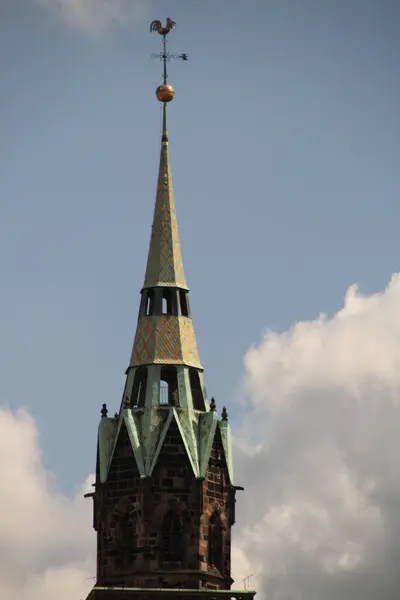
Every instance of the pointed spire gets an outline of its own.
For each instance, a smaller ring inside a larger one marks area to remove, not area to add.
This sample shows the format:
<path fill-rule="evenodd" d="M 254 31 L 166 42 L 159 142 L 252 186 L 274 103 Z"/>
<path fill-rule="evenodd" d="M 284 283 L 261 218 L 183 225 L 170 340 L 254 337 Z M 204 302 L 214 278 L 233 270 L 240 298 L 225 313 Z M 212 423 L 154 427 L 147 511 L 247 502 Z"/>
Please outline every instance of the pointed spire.
<path fill-rule="evenodd" d="M 167 27 L 163 28 L 160 21 L 156 21 L 151 26 L 163 36 L 163 50 L 159 56 L 164 64 L 164 82 L 156 89 L 156 97 L 161 102 L 163 114 L 160 160 L 156 198 L 148 257 L 137 328 L 129 368 L 146 367 L 140 372 L 134 374 L 135 381 L 148 376 L 148 381 L 140 384 L 141 395 L 140 404 L 144 401 L 142 397 L 146 389 L 146 403 L 151 377 L 164 381 L 161 377 L 168 376 L 158 368 L 153 372 L 149 367 L 155 365 L 173 366 L 172 373 L 177 365 L 183 365 L 203 371 L 199 359 L 193 324 L 191 318 L 187 286 L 183 266 L 171 176 L 167 122 L 167 104 L 173 100 L 175 93 L 174 89 L 167 81 L 166 65 L 169 55 L 166 49 L 166 36 L 172 27 L 172 21 L 168 21 Z M 138 391 L 135 386 L 135 395 Z"/>
<path fill-rule="evenodd" d="M 142 291 L 142 299 L 137 329 L 129 367 L 154 364 L 173 365 L 182 364 L 203 370 L 198 355 L 197 345 L 189 308 L 188 291 L 184 273 L 173 192 L 169 160 L 167 121 L 167 103 L 173 99 L 174 91 L 172 86 L 162 85 L 157 90 L 156 96 L 163 103 L 163 120 L 160 163 L 156 199 L 145 279 Z"/>
<path fill-rule="evenodd" d="M 181 252 L 177 221 L 170 168 L 170 162 L 168 142 L 167 119 L 167 109 L 165 101 L 163 107 L 163 121 L 159 172 L 156 199 L 145 279 L 143 289 L 162 286 L 163 287 L 174 287 L 187 289 Z"/>

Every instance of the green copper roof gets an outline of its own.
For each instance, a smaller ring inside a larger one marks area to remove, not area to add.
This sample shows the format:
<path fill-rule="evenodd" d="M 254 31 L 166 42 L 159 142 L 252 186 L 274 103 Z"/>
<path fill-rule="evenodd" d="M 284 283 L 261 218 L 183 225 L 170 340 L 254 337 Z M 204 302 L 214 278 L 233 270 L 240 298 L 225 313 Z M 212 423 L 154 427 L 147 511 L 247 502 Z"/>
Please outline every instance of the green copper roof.
<path fill-rule="evenodd" d="M 100 481 L 104 483 L 107 478 L 122 424 L 126 426 L 133 452 L 140 476 L 145 477 L 151 476 L 155 467 L 166 436 L 172 421 L 176 422 L 184 444 L 195 478 L 205 478 L 211 454 L 212 447 L 218 427 L 220 431 L 229 475 L 230 483 L 234 484 L 231 438 L 229 424 L 225 421 L 220 421 L 214 411 L 198 414 L 191 410 L 179 409 L 168 407 L 158 408 L 152 407 L 143 409 L 123 409 L 119 422 L 115 419 L 102 419 L 99 428 Z"/>
<path fill-rule="evenodd" d="M 163 129 L 159 173 L 156 200 L 148 258 L 144 284 L 144 289 L 157 286 L 187 288 L 183 266 L 175 207 L 171 177 L 166 116 L 166 107 L 164 103 L 163 114 Z"/>
<path fill-rule="evenodd" d="M 103 482 L 107 479 L 109 465 L 112 454 L 117 432 L 118 422 L 116 419 L 108 418 L 102 418 L 99 424 L 98 433 L 98 442 L 99 440 L 98 451 L 99 469 L 100 481 Z"/>
<path fill-rule="evenodd" d="M 218 419 L 216 411 L 210 411 L 201 415 L 199 421 L 199 456 L 200 462 L 199 466 L 200 470 L 200 477 L 205 478 L 206 476 L 210 456 L 218 422 Z M 228 465 L 228 458 L 226 458 L 227 462 Z"/>
<path fill-rule="evenodd" d="M 222 443 L 226 459 L 228 471 L 232 485 L 234 481 L 233 462 L 233 458 L 231 437 L 230 426 L 226 420 L 219 421 L 219 426 L 221 435 Z"/>

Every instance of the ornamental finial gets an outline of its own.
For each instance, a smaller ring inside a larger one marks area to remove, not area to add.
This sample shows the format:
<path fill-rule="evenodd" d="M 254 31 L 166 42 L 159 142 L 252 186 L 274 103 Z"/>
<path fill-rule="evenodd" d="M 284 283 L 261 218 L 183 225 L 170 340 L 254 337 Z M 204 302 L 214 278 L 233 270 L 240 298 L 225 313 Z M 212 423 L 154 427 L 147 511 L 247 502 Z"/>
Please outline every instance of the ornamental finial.
<path fill-rule="evenodd" d="M 163 27 L 161 21 L 157 20 L 153 20 L 151 24 L 150 25 L 150 32 L 158 32 L 159 34 L 164 36 L 167 35 L 176 24 L 176 22 L 175 22 L 169 18 L 167 18 L 165 27 Z"/>
<path fill-rule="evenodd" d="M 162 52 L 158 54 L 154 53 L 152 54 L 152 58 L 159 58 L 163 63 L 163 84 L 158 87 L 156 91 L 156 95 L 159 101 L 165 104 L 169 102 L 174 98 L 175 92 L 173 87 L 167 84 L 168 75 L 167 74 L 167 63 L 171 58 L 184 60 L 184 61 L 188 60 L 187 54 L 182 54 L 178 55 L 167 52 L 167 43 L 166 36 L 177 23 L 168 17 L 164 28 L 160 20 L 154 20 L 150 25 L 150 32 L 158 32 L 162 37 Z"/>

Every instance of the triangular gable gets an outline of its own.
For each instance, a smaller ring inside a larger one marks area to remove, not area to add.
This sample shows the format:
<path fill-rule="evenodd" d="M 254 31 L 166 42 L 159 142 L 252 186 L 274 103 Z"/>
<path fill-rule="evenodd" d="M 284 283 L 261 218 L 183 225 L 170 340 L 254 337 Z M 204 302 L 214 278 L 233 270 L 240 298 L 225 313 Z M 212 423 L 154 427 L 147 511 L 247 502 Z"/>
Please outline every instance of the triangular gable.
<path fill-rule="evenodd" d="M 136 462 L 141 478 L 146 476 L 144 462 L 143 451 L 140 438 L 140 425 L 139 421 L 138 416 L 128 409 L 123 409 L 123 417 L 127 430 Z"/>
<path fill-rule="evenodd" d="M 214 439 L 218 421 L 217 413 L 214 410 L 201 415 L 199 421 L 199 429 L 198 427 L 199 437 L 198 441 L 199 445 L 199 475 L 202 479 L 206 477 L 207 469 L 211 453 L 212 446 Z"/>
<path fill-rule="evenodd" d="M 151 473 L 153 464 L 154 456 L 159 443 L 160 437 L 169 416 L 169 410 L 161 410 L 157 408 L 145 408 L 142 418 L 142 440 L 145 472 L 147 476 Z"/>
<path fill-rule="evenodd" d="M 117 428 L 118 424 L 116 419 L 112 418 L 103 417 L 99 423 L 98 432 L 98 462 L 100 481 L 102 483 L 106 482 L 110 461 L 111 459 L 116 438 Z"/>
<path fill-rule="evenodd" d="M 233 458 L 232 451 L 231 435 L 230 428 L 228 421 L 223 420 L 219 422 L 219 428 L 226 461 L 230 480 L 231 485 L 234 485 Z"/>
<path fill-rule="evenodd" d="M 173 414 L 172 411 L 168 411 L 168 416 L 160 433 L 157 446 L 156 446 L 152 462 L 150 469 L 148 473 L 149 477 L 153 473 L 155 466 L 166 436 L 173 418 Z"/>
<path fill-rule="evenodd" d="M 179 411 L 179 415 L 175 408 L 173 410 L 174 416 L 178 426 L 188 457 L 194 473 L 195 477 L 199 477 L 199 465 L 197 443 L 197 438 L 194 427 L 193 420 L 192 422 L 190 411 Z"/>

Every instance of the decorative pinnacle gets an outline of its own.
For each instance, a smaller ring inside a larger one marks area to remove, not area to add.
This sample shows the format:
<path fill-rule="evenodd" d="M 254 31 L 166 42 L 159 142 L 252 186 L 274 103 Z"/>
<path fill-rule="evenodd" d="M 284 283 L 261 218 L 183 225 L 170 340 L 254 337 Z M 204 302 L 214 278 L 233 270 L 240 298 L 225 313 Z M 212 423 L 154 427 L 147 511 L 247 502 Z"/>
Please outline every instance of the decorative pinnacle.
<path fill-rule="evenodd" d="M 226 407 L 224 405 L 221 415 L 223 421 L 227 421 L 228 419 L 228 415 Z"/>
<path fill-rule="evenodd" d="M 215 399 L 213 396 L 211 399 L 210 405 L 210 409 L 211 411 L 215 411 L 216 409 L 216 404 Z"/>
<path fill-rule="evenodd" d="M 164 103 L 171 101 L 174 96 L 174 91 L 172 87 L 167 85 L 168 74 L 167 73 L 167 64 L 172 58 L 187 61 L 189 56 L 185 53 L 180 54 L 180 55 L 167 52 L 167 41 L 166 36 L 177 23 L 168 18 L 167 18 L 165 27 L 163 27 L 161 21 L 155 19 L 150 25 L 150 32 L 158 32 L 162 37 L 162 52 L 158 53 L 154 53 L 150 56 L 154 59 L 159 58 L 163 63 L 163 85 L 159 86 L 156 93 L 158 99 Z"/>
<path fill-rule="evenodd" d="M 101 414 L 102 418 L 108 417 L 107 416 L 108 412 L 107 407 L 108 406 L 104 403 L 102 406 Z"/>

